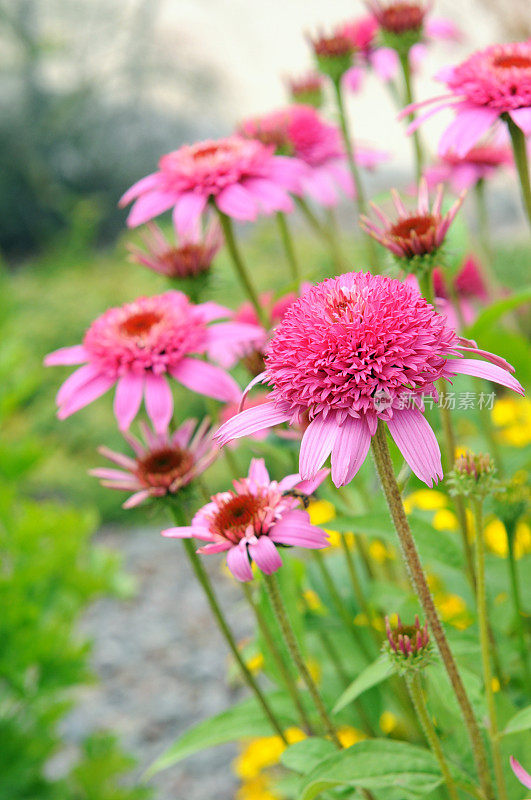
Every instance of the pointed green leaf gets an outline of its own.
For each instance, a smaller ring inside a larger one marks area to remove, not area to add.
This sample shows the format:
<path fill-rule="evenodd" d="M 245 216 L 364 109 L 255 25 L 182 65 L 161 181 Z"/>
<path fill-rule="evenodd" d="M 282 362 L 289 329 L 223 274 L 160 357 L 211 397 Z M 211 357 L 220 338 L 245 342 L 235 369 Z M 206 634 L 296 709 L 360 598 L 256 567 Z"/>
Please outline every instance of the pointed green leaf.
<path fill-rule="evenodd" d="M 366 667 L 342 694 L 338 700 L 332 712 L 337 713 L 367 690 L 377 685 L 387 679 L 393 672 L 393 667 L 387 655 L 383 654 L 374 662 Z"/>
<path fill-rule="evenodd" d="M 466 334 L 467 337 L 475 338 L 479 336 L 490 329 L 495 321 L 508 311 L 519 306 L 531 301 L 531 286 L 519 291 L 510 296 L 490 305 L 478 317 L 473 324 L 467 329 Z"/>
<path fill-rule="evenodd" d="M 503 732 L 503 735 L 526 731 L 526 730 L 531 729 L 531 704 L 525 708 L 521 710 L 514 716 L 511 719 L 507 724 Z"/>
<path fill-rule="evenodd" d="M 281 763 L 289 769 L 302 774 L 306 774 L 315 768 L 317 764 L 329 756 L 336 753 L 336 749 L 333 743 L 329 740 L 314 737 L 310 737 L 293 744 L 285 750 L 281 757 Z"/>

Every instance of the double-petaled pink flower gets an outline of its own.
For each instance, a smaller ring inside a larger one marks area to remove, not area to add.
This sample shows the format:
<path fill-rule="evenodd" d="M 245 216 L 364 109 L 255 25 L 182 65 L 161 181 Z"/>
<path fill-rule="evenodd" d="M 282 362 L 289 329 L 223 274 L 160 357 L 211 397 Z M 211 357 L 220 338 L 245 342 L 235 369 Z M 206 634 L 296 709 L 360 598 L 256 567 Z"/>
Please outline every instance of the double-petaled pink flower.
<path fill-rule="evenodd" d="M 163 536 L 174 538 L 195 538 L 208 543 L 197 551 L 207 553 L 227 552 L 227 565 L 234 577 L 241 581 L 250 581 L 253 576 L 251 565 L 253 560 L 261 571 L 268 575 L 278 570 L 283 563 L 277 547 L 296 546 L 314 549 L 324 548 L 328 545 L 326 532 L 310 524 L 309 514 L 301 507 L 300 494 L 311 495 L 329 472 L 323 469 L 312 481 L 302 481 L 299 475 L 289 475 L 279 482 L 271 481 L 263 459 L 253 459 L 250 465 L 248 477 L 233 481 L 234 489 L 213 496 L 210 502 L 201 508 L 194 517 L 190 526 L 170 528 L 161 532 Z"/>
<path fill-rule="evenodd" d="M 295 104 L 284 109 L 244 121 L 240 127 L 241 134 L 260 140 L 266 144 L 275 146 L 276 152 L 293 156 L 305 165 L 305 172 L 300 176 L 299 193 L 306 194 L 319 203 L 325 206 L 333 206 L 339 202 L 338 187 L 350 197 L 355 193 L 351 176 L 346 163 L 346 156 L 339 129 L 322 118 L 314 107 Z M 366 147 L 356 147 L 356 159 L 359 165 L 371 169 L 387 157 L 385 153 Z"/>
<path fill-rule="evenodd" d="M 143 398 L 147 413 L 158 433 L 165 432 L 173 412 L 173 396 L 167 380 L 169 375 L 189 389 L 222 401 L 236 400 L 240 393 L 238 385 L 230 375 L 219 367 L 193 356 L 210 355 L 212 348 L 223 346 L 228 352 L 262 332 L 253 325 L 231 321 L 210 325 L 214 320 L 231 317 L 231 310 L 210 302 L 194 306 L 182 292 L 170 291 L 162 295 L 140 298 L 123 306 L 110 309 L 94 321 L 86 333 L 82 344 L 57 350 L 46 357 L 45 365 L 83 365 L 66 380 L 57 394 L 58 417 L 63 420 L 102 395 L 115 384 L 114 411 L 121 430 L 127 429 L 138 412 Z"/>
<path fill-rule="evenodd" d="M 511 367 L 502 359 L 477 349 L 475 343 L 461 338 L 420 294 L 415 286 L 387 277 L 362 273 L 349 273 L 317 284 L 291 305 L 267 347 L 263 380 L 273 386 L 269 403 L 243 411 L 223 425 L 215 436 L 221 446 L 231 440 L 280 423 L 310 421 L 303 435 L 300 452 L 300 473 L 303 479 L 312 479 L 331 453 L 332 479 L 337 486 L 349 483 L 362 465 L 379 421 L 384 422 L 413 472 L 429 486 L 442 477 L 441 458 L 438 442 L 422 412 L 424 395 L 438 399 L 435 383 L 440 377 L 450 381 L 457 374 L 475 375 L 501 384 L 522 394 L 522 387 L 511 374 Z M 461 357 L 467 353 L 485 356 L 489 361 Z"/>
<path fill-rule="evenodd" d="M 113 451 L 106 447 L 99 447 L 99 453 L 121 468 L 119 469 L 101 467 L 91 470 L 90 474 L 100 479 L 103 486 L 120 491 L 132 491 L 133 493 L 123 504 L 123 508 L 132 508 L 151 498 L 157 498 L 176 493 L 190 483 L 212 463 L 219 452 L 213 443 L 209 420 L 205 419 L 197 428 L 195 419 L 188 419 L 173 434 L 152 432 L 146 424 L 141 425 L 145 443 L 127 433 L 123 434 L 136 456 L 132 457 Z"/>
<path fill-rule="evenodd" d="M 119 200 L 122 207 L 134 201 L 127 220 L 129 226 L 134 227 L 150 220 L 172 208 L 175 228 L 180 235 L 196 229 L 200 217 L 210 201 L 221 211 L 236 220 L 253 220 L 260 214 L 271 214 L 277 211 L 291 212 L 293 205 L 288 192 L 296 190 L 303 166 L 292 158 L 274 155 L 272 147 L 268 147 L 257 141 L 234 136 L 216 140 L 209 140 L 185 146 L 162 157 L 159 162 L 159 169 L 136 183 Z"/>
<path fill-rule="evenodd" d="M 411 133 L 429 117 L 445 108 L 452 108 L 456 113 L 456 117 L 443 134 L 439 143 L 439 154 L 453 152 L 458 156 L 463 156 L 472 149 L 502 116 L 508 115 L 526 136 L 531 135 L 531 41 L 497 44 L 476 52 L 459 65 L 445 69 L 437 76 L 447 85 L 449 93 L 406 107 L 399 115 L 403 117 L 425 106 L 432 105 L 431 109 L 421 114 L 407 129 Z"/>

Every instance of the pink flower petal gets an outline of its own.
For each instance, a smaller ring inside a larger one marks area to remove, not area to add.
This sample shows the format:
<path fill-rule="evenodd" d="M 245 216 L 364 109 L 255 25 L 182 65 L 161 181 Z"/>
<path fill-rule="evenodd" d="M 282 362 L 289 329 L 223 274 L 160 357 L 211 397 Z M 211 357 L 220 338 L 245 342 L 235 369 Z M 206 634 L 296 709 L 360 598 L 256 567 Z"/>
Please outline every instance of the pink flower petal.
<path fill-rule="evenodd" d="M 173 206 L 178 199 L 178 195 L 172 192 L 154 191 L 141 196 L 134 204 L 127 218 L 127 225 L 130 227 L 135 227 L 144 223 L 163 213 Z"/>
<path fill-rule="evenodd" d="M 132 495 L 122 504 L 122 508 L 126 510 L 136 507 L 141 504 L 150 497 L 150 491 L 146 489 L 136 492 Z"/>
<path fill-rule="evenodd" d="M 248 478 L 259 485 L 268 486 L 270 481 L 269 474 L 265 466 L 265 463 L 263 458 L 258 459 L 254 458 L 251 461 L 248 474 Z"/>
<path fill-rule="evenodd" d="M 300 193 L 300 181 L 306 172 L 307 168 L 303 162 L 293 157 L 287 156 L 273 156 L 271 160 L 271 164 L 268 177 L 289 191 L 296 194 Z"/>
<path fill-rule="evenodd" d="M 127 430 L 136 416 L 141 404 L 144 387 L 144 374 L 127 373 L 119 379 L 114 398 L 114 413 L 119 425 L 120 430 Z"/>
<path fill-rule="evenodd" d="M 338 432 L 338 425 L 334 416 L 332 415 L 326 418 L 319 416 L 314 418 L 304 433 L 301 443 L 299 463 L 300 463 L 300 474 L 302 479 L 310 479 L 314 477 L 316 472 L 321 468 L 331 451 Z"/>
<path fill-rule="evenodd" d="M 458 374 L 462 374 L 471 375 L 489 380 L 511 389 L 519 394 L 524 395 L 524 390 L 520 383 L 506 370 L 497 365 L 483 361 L 474 359 L 452 359 L 447 362 L 447 371 L 449 375 Z"/>
<path fill-rule="evenodd" d="M 236 579 L 240 581 L 245 582 L 252 580 L 253 576 L 248 554 L 245 544 L 240 543 L 240 545 L 232 547 L 227 554 L 227 566 Z"/>
<path fill-rule="evenodd" d="M 235 219 L 243 221 L 251 221 L 257 218 L 258 210 L 258 205 L 253 195 L 240 184 L 232 184 L 224 189 L 216 196 L 215 201 L 218 208 L 227 215 Z"/>
<path fill-rule="evenodd" d="M 333 180 L 325 169 L 313 168 L 302 181 L 302 190 L 319 203 L 327 207 L 337 205 L 338 199 Z"/>
<path fill-rule="evenodd" d="M 267 535 L 260 535 L 255 543 L 248 544 L 249 554 L 263 573 L 269 575 L 278 570 L 282 565 L 282 559 L 275 545 Z"/>
<path fill-rule="evenodd" d="M 342 80 L 344 87 L 353 92 L 356 93 L 360 91 L 365 73 L 365 71 L 362 67 L 352 66 L 345 73 Z"/>
<path fill-rule="evenodd" d="M 511 767 L 515 775 L 522 785 L 523 785 L 527 788 L 531 789 L 531 776 L 513 756 L 511 756 L 510 761 Z"/>
<path fill-rule="evenodd" d="M 266 214 L 272 213 L 278 210 L 289 214 L 293 209 L 293 203 L 287 192 L 272 181 L 262 178 L 248 178 L 243 183 L 244 187 L 247 189 L 263 209 Z"/>
<path fill-rule="evenodd" d="M 361 418 L 353 418 L 349 416 L 340 427 L 332 449 L 332 480 L 337 487 L 347 484 L 352 480 L 364 462 L 370 445 L 371 437 L 365 420 Z"/>
<path fill-rule="evenodd" d="M 527 107 L 523 108 L 515 109 L 508 112 L 514 122 L 523 132 L 526 137 L 531 135 L 531 107 Z"/>
<path fill-rule="evenodd" d="M 272 541 L 290 546 L 299 546 L 312 549 L 318 549 L 328 546 L 327 534 L 321 529 L 311 525 L 307 512 L 300 509 L 296 509 L 288 512 L 276 523 L 270 532 L 269 536 Z"/>
<path fill-rule="evenodd" d="M 196 235 L 200 227 L 199 221 L 207 202 L 207 196 L 192 192 L 186 192 L 178 199 L 173 212 L 173 222 L 176 230 L 179 236 Z"/>
<path fill-rule="evenodd" d="M 74 345 L 76 346 L 64 347 L 50 353 L 44 358 L 44 366 L 69 365 L 76 365 L 88 361 L 88 355 L 83 346 L 84 345 Z"/>
<path fill-rule="evenodd" d="M 258 347 L 266 344 L 266 332 L 262 327 L 246 323 L 234 322 L 218 323 L 210 327 L 207 334 L 207 353 L 210 359 L 214 360 L 222 366 L 229 368 L 235 364 L 249 348 Z"/>
<path fill-rule="evenodd" d="M 214 554 L 227 551 L 233 546 L 229 541 L 224 541 L 220 542 L 213 542 L 201 547 L 197 551 L 198 553 L 207 554 Z"/>
<path fill-rule="evenodd" d="M 291 415 L 275 407 L 273 403 L 267 402 L 261 405 L 249 408 L 239 413 L 224 423 L 214 435 L 214 439 L 222 446 L 235 439 L 243 437 L 273 426 L 279 424 L 289 421 Z"/>
<path fill-rule="evenodd" d="M 100 374 L 99 368 L 92 364 L 86 364 L 75 371 L 67 378 L 58 391 L 56 397 L 56 402 L 58 406 L 63 405 L 71 395 L 94 378 Z"/>
<path fill-rule="evenodd" d="M 429 37 L 438 39 L 447 40 L 460 41 L 462 38 L 462 33 L 456 24 L 451 20 L 447 18 L 441 18 L 428 16 L 424 24 L 424 31 Z"/>
<path fill-rule="evenodd" d="M 383 81 L 387 82 L 395 79 L 399 71 L 399 61 L 397 53 L 394 49 L 386 47 L 378 47 L 370 57 L 370 63 L 377 74 Z"/>
<path fill-rule="evenodd" d="M 206 323 L 225 318 L 230 318 L 233 314 L 232 310 L 226 307 L 212 301 L 209 301 L 196 305 L 193 311 L 195 317 Z"/>
<path fill-rule="evenodd" d="M 66 402 L 61 405 L 57 414 L 58 418 L 62 420 L 66 418 L 97 399 L 110 389 L 115 382 L 115 379 L 104 375 L 98 375 L 70 394 Z"/>
<path fill-rule="evenodd" d="M 421 412 L 416 407 L 399 410 L 395 410 L 392 417 L 387 423 L 390 432 L 394 440 L 405 459 L 417 477 L 430 487 L 443 477 L 440 449 L 434 433 L 429 424 Z"/>
<path fill-rule="evenodd" d="M 144 177 L 131 186 L 122 196 L 119 201 L 119 206 L 123 207 L 129 204 L 133 200 L 145 192 L 154 190 L 160 185 L 160 173 L 153 173 Z"/>
<path fill-rule="evenodd" d="M 294 488 L 299 492 L 308 496 L 312 495 L 316 490 L 326 479 L 330 473 L 330 469 L 325 468 L 318 471 L 314 478 L 307 480 L 301 480 L 299 474 L 287 476 L 279 482 L 279 488 L 283 491 L 287 491 Z"/>
<path fill-rule="evenodd" d="M 161 533 L 162 536 L 168 538 L 190 538 L 194 537 L 198 538 L 197 533 L 195 528 L 191 526 L 183 526 L 181 527 L 171 527 L 167 529 L 162 530 Z"/>
<path fill-rule="evenodd" d="M 241 394 L 241 389 L 233 378 L 221 368 L 206 362 L 191 358 L 183 358 L 179 364 L 170 370 L 170 374 L 178 381 L 191 390 L 224 402 L 237 402 Z"/>
<path fill-rule="evenodd" d="M 438 148 L 439 155 L 443 155 L 450 151 L 454 151 L 458 156 L 463 157 L 481 138 L 499 117 L 499 112 L 495 109 L 488 107 L 472 106 L 467 104 L 460 107 L 454 120 L 445 131 L 440 140 Z"/>

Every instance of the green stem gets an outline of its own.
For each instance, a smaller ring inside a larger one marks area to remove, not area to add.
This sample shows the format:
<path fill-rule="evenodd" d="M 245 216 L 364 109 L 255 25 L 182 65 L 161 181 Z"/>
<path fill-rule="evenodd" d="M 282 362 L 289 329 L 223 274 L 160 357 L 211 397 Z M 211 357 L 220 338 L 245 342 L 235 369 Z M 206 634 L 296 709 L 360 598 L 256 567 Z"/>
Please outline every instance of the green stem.
<path fill-rule="evenodd" d="M 345 534 L 341 534 L 341 543 L 355 599 L 360 609 L 366 616 L 369 629 L 374 640 L 378 647 L 381 645 L 381 640 L 377 633 L 372 626 L 372 618 L 371 611 L 365 598 L 357 572 L 351 548 L 350 548 Z"/>
<path fill-rule="evenodd" d="M 424 695 L 419 674 L 408 672 L 405 677 L 406 684 L 412 701 L 423 729 L 427 741 L 432 751 L 438 762 L 447 787 L 449 797 L 453 800 L 459 800 L 457 789 L 434 726 L 425 703 Z"/>
<path fill-rule="evenodd" d="M 412 87 L 411 72 L 409 60 L 409 53 L 398 53 L 404 79 L 404 84 L 406 105 L 411 105 L 414 101 Z M 419 131 L 415 130 L 412 135 L 415 162 L 416 178 L 418 183 L 422 175 L 424 157 L 420 137 Z M 408 116 L 408 122 L 410 123 L 416 118 L 413 113 Z"/>
<path fill-rule="evenodd" d="M 485 190 L 485 178 L 480 178 L 475 185 L 474 189 L 476 204 L 479 237 L 482 250 L 489 264 L 492 262 L 493 252 L 488 215 Z"/>
<path fill-rule="evenodd" d="M 323 702 L 317 687 L 309 672 L 297 642 L 290 622 L 283 605 L 276 576 L 273 574 L 264 576 L 265 583 L 272 605 L 273 609 L 278 621 L 287 647 L 295 666 L 310 694 L 326 731 L 336 746 L 341 750 L 341 745 L 334 725 Z"/>
<path fill-rule="evenodd" d="M 522 605 L 519 579 L 514 549 L 515 531 L 513 525 L 513 530 L 507 528 L 508 548 L 508 558 L 510 582 L 516 621 L 518 641 L 524 676 L 528 692 L 531 693 L 531 674 L 529 664 L 529 653 L 526 644 L 526 639 L 524 627 L 524 614 Z"/>
<path fill-rule="evenodd" d="M 327 226 L 322 224 L 305 200 L 301 197 L 295 197 L 295 202 L 301 212 L 306 219 L 310 227 L 319 237 L 323 239 L 330 249 L 332 259 L 338 271 L 341 272 L 348 270 L 348 265 L 341 251 L 339 244 Z"/>
<path fill-rule="evenodd" d="M 480 638 L 481 655 L 485 694 L 487 703 L 494 769 L 500 800 L 507 800 L 507 796 L 501 756 L 496 706 L 492 683 L 493 679 L 490 657 L 490 641 L 488 621 L 485 570 L 485 548 L 483 528 L 483 505 L 481 500 L 475 500 L 474 509 L 476 533 L 476 578 L 477 608 Z"/>
<path fill-rule="evenodd" d="M 520 181 L 521 191 L 524 209 L 531 227 L 531 190 L 528 158 L 527 154 L 526 139 L 523 132 L 513 121 L 510 116 L 504 114 L 503 117 L 507 123 L 509 132 L 511 139 L 515 163 Z"/>
<path fill-rule="evenodd" d="M 414 587 L 431 629 L 444 665 L 459 705 L 471 742 L 478 775 L 486 798 L 494 800 L 490 779 L 487 756 L 477 721 L 456 663 L 437 612 L 403 506 L 402 500 L 396 480 L 386 437 L 384 425 L 380 421 L 376 433 L 372 439 L 372 447 L 377 470 L 380 478 L 389 509 L 399 540 L 404 560 Z"/>
<path fill-rule="evenodd" d="M 283 212 L 277 212 L 276 216 L 280 234 L 293 280 L 298 290 L 300 287 L 300 283 L 301 279 L 300 274 L 300 270 L 293 241 L 289 228 L 286 216 Z"/>
<path fill-rule="evenodd" d="M 287 666 L 282 655 L 275 642 L 266 620 L 259 606 L 254 600 L 250 586 L 246 583 L 242 583 L 242 588 L 248 602 L 255 616 L 256 621 L 271 654 L 281 675 L 286 688 L 289 693 L 300 718 L 303 728 L 308 734 L 313 735 L 312 726 L 303 704 L 290 668 Z"/>
<path fill-rule="evenodd" d="M 262 325 L 267 328 L 268 324 L 265 312 L 260 303 L 258 295 L 252 283 L 247 269 L 237 246 L 231 218 L 218 209 L 217 209 L 226 244 L 237 276 L 256 312 L 258 318 Z"/>
<path fill-rule="evenodd" d="M 283 730 L 261 689 L 243 660 L 235 640 L 221 609 L 208 576 L 195 550 L 195 545 L 191 539 L 183 539 L 183 544 L 194 572 L 204 592 L 214 617 L 225 640 L 233 656 L 241 671 L 243 679 L 258 701 L 276 734 L 281 738 L 284 744 L 288 744 Z"/>

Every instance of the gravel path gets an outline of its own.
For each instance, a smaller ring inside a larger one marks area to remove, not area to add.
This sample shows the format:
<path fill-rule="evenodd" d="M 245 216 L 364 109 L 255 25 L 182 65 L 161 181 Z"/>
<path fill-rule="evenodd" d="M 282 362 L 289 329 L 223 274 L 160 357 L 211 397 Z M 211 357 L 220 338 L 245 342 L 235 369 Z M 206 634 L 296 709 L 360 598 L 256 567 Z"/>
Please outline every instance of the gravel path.
<path fill-rule="evenodd" d="M 135 755 L 139 762 L 138 775 L 184 731 L 194 723 L 228 707 L 244 694 L 243 690 L 228 686 L 226 681 L 227 649 L 212 620 L 201 590 L 195 580 L 178 542 L 164 540 L 156 530 L 126 530 L 115 528 L 98 533 L 98 543 L 117 550 L 124 555 L 124 568 L 137 582 L 136 592 L 129 601 L 103 600 L 91 606 L 84 620 L 82 632 L 93 640 L 93 667 L 100 680 L 97 684 L 82 690 L 75 708 L 64 723 L 64 738 L 73 744 L 93 729 L 108 728 L 118 735 L 125 749 Z M 237 749 L 233 746 L 223 746 L 192 757 L 152 779 L 155 800 L 232 800 L 237 783 L 229 768 Z M 236 587 L 220 574 L 220 558 L 204 559 L 221 599 L 231 611 L 233 626 L 239 639 L 249 634 L 249 617 Z"/>

